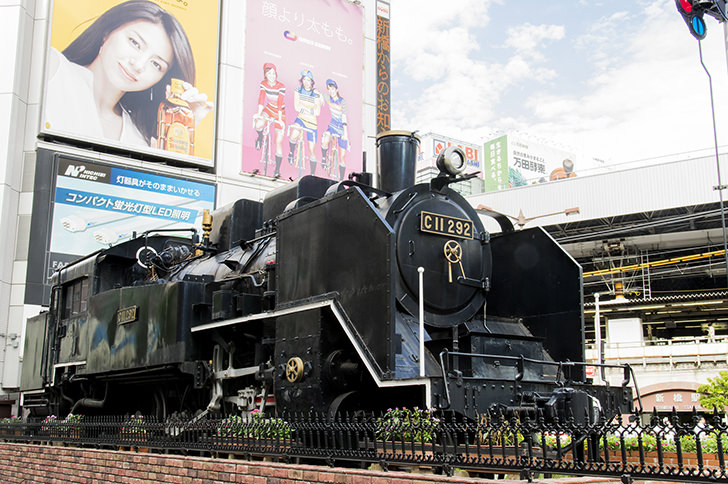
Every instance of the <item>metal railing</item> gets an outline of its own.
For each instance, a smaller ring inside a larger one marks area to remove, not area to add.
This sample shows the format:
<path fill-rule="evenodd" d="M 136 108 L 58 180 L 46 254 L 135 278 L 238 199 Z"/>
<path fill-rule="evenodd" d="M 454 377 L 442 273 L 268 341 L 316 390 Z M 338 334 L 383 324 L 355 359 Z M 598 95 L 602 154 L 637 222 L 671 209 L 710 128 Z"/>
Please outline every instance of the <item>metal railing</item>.
<path fill-rule="evenodd" d="M 72 445 L 118 448 L 146 448 L 159 451 L 195 451 L 212 455 L 226 454 L 275 457 L 285 461 L 322 461 L 329 465 L 362 465 L 377 463 L 384 469 L 411 466 L 430 467 L 451 476 L 456 469 L 495 473 L 516 473 L 529 480 L 537 474 L 619 476 L 623 482 L 639 479 L 658 479 L 685 482 L 728 482 L 725 453 L 728 448 L 728 432 L 724 417 L 714 412 L 705 422 L 695 411 L 687 422 L 676 412 L 665 414 L 654 413 L 649 422 L 623 424 L 620 419 L 580 425 L 572 419 L 560 422 L 506 416 L 498 412 L 481 415 L 477 420 L 466 420 L 449 415 L 439 418 L 430 412 L 395 409 L 383 414 L 339 415 L 331 420 L 322 414 L 292 415 L 270 418 L 258 413 L 246 417 L 206 418 L 196 421 L 162 421 L 146 417 L 112 417 L 70 416 L 65 419 L 50 418 L 42 421 L 3 420 L 0 424 L 0 439 L 17 442 L 40 443 L 61 442 Z"/>

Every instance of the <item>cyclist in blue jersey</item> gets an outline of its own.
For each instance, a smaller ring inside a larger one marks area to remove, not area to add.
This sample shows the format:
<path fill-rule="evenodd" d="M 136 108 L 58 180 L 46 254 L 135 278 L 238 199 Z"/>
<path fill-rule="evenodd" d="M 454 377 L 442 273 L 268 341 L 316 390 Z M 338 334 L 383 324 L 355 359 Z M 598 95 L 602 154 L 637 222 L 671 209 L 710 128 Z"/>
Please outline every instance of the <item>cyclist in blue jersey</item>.
<path fill-rule="evenodd" d="M 316 160 L 314 151 L 317 140 L 317 118 L 320 114 L 323 101 L 321 94 L 315 87 L 315 83 L 311 70 L 301 71 L 300 86 L 294 91 L 294 108 L 298 112 L 298 116 L 292 125 L 289 137 L 290 148 L 288 158 L 290 163 L 293 163 L 296 144 L 305 131 L 308 148 L 311 176 L 315 173 Z"/>

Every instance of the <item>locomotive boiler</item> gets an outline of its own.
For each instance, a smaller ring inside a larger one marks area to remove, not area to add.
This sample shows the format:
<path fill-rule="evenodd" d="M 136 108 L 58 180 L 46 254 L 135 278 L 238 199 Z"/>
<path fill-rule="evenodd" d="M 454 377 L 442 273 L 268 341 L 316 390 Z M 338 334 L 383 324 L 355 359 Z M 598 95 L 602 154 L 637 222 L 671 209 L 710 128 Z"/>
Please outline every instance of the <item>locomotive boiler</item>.
<path fill-rule="evenodd" d="M 242 413 L 256 408 L 270 412 L 368 410 L 407 406 L 449 411 L 471 418 L 496 406 L 512 412 L 581 419 L 631 410 L 632 394 L 627 378 L 621 387 L 593 386 L 585 376 L 581 268 L 540 228 L 516 231 L 501 218 L 502 233 L 490 235 L 472 206 L 450 186 L 475 176 L 464 174 L 465 156 L 460 148 L 448 148 L 438 159 L 439 175 L 425 183 L 414 183 L 419 139 L 411 132 L 386 132 L 376 138 L 381 185 L 373 188 L 366 173 L 341 183 L 309 175 L 269 193 L 262 203 L 245 199 L 218 210 L 203 221 L 203 239 L 179 236 L 179 232 L 152 232 L 86 256 L 54 273 L 50 308 L 28 322 L 22 380 L 22 404 L 35 415 L 77 413 L 144 413 L 165 417 L 198 415 L 202 412 Z"/>

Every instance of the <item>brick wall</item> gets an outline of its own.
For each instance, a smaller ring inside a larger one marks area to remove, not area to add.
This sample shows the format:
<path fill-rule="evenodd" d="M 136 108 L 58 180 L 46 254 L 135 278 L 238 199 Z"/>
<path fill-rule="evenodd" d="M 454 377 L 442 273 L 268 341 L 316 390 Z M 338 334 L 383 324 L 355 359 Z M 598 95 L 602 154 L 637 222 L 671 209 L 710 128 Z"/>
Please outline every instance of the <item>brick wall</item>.
<path fill-rule="evenodd" d="M 229 483 L 258 484 L 332 483 L 339 484 L 413 484 L 460 483 L 465 484 L 499 482 L 484 479 L 456 477 L 450 478 L 440 475 L 374 471 L 325 467 L 321 466 L 287 464 L 272 462 L 236 460 L 82 448 L 10 443 L 0 443 L 0 482 L 4 484 L 55 483 L 95 484 L 112 483 L 137 484 L 175 483 L 180 484 L 225 484 Z M 620 480 L 599 478 L 569 478 L 571 479 L 537 480 L 533 482 L 595 484 L 619 484 Z M 510 480 L 509 483 L 518 484 L 526 481 Z"/>

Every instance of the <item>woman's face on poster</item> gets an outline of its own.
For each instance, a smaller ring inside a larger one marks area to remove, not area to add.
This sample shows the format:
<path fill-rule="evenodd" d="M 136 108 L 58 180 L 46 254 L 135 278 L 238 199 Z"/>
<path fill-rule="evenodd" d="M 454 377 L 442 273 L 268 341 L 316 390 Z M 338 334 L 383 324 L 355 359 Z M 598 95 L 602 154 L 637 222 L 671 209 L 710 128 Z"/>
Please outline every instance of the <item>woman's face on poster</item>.
<path fill-rule="evenodd" d="M 126 23 L 110 33 L 106 38 L 101 47 L 98 55 L 104 69 L 108 82 L 114 87 L 124 92 L 142 91 L 151 87 L 161 80 L 172 64 L 174 54 L 170 40 L 162 24 L 142 20 Z"/>
<path fill-rule="evenodd" d="M 277 73 L 275 69 L 270 68 L 265 72 L 265 76 L 267 80 L 270 85 L 274 85 L 276 83 L 277 77 Z"/>

